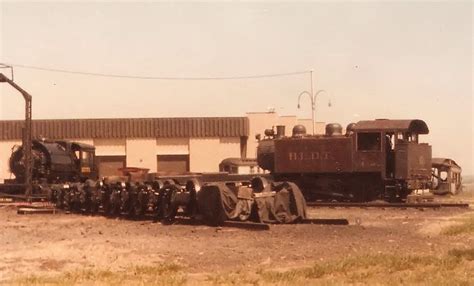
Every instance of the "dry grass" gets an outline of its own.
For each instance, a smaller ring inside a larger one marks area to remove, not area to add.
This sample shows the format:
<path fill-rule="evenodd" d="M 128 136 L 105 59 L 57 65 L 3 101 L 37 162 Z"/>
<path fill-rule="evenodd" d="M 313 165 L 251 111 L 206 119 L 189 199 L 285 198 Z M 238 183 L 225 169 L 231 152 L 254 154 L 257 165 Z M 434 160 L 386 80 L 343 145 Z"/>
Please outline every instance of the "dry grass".
<path fill-rule="evenodd" d="M 312 266 L 284 271 L 264 270 L 259 270 L 255 272 L 241 271 L 208 275 L 204 277 L 191 280 L 186 275 L 183 268 L 175 264 L 164 264 L 156 266 L 135 267 L 119 272 L 86 270 L 68 273 L 53 277 L 43 277 L 33 276 L 20 278 L 9 284 L 24 285 L 325 285 L 358 284 L 381 285 L 404 285 L 408 284 L 429 285 L 473 285 L 474 261 L 474 248 L 468 249 L 455 249 L 450 251 L 443 257 L 427 256 L 408 256 L 381 254 L 377 255 L 367 255 L 347 258 L 321 263 L 316 263 Z"/>
<path fill-rule="evenodd" d="M 260 276 L 254 273 L 237 271 L 235 272 L 220 274 L 208 275 L 205 282 L 206 284 L 215 285 L 253 285 L 257 286 L 258 285 L 262 285 L 262 280 Z"/>
<path fill-rule="evenodd" d="M 469 217 L 461 221 L 461 223 L 450 226 L 443 230 L 442 233 L 443 234 L 451 236 L 459 235 L 464 234 L 474 234 L 474 215 L 469 216 Z"/>
<path fill-rule="evenodd" d="M 472 285 L 474 281 L 472 275 L 474 268 L 471 261 L 474 261 L 474 248 L 465 250 L 451 250 L 447 256 L 439 258 L 431 256 L 408 256 L 386 255 L 370 255 L 344 259 L 325 263 L 316 263 L 311 267 L 296 269 L 284 272 L 266 271 L 260 273 L 264 283 L 275 285 L 297 285 L 308 284 L 315 285 L 353 284 L 400 285 L 410 284 L 433 285 Z"/>
<path fill-rule="evenodd" d="M 132 267 L 123 271 L 114 272 L 106 270 L 82 270 L 73 272 L 69 272 L 56 276 L 31 276 L 21 277 L 8 283 L 15 285 L 165 285 L 182 285 L 186 282 L 186 278 L 181 272 L 181 266 L 174 264 L 161 264 L 156 266 L 146 266 Z"/>

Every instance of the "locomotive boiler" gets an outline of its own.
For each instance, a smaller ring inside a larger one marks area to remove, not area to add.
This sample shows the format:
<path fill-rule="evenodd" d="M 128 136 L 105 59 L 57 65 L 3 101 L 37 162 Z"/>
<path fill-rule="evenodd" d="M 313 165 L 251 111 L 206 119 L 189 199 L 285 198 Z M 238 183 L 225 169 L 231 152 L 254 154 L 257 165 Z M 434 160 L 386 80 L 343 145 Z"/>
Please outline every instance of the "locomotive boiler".
<path fill-rule="evenodd" d="M 394 120 L 380 119 L 349 124 L 346 129 L 346 134 L 342 135 L 342 127 L 338 124 L 328 124 L 324 135 L 307 135 L 304 126 L 298 125 L 293 128 L 292 136 L 284 136 L 284 127 L 279 127 L 275 133 L 272 129 L 266 130 L 264 139 L 260 140 L 257 149 L 257 161 L 260 167 L 271 172 L 272 179 L 276 181 L 290 181 L 296 183 L 308 200 L 327 199 L 334 199 L 354 201 L 370 201 L 376 199 L 384 199 L 388 201 L 403 201 L 413 190 L 429 188 L 431 183 L 431 146 L 425 143 L 419 143 L 419 135 L 428 134 L 429 130 L 425 122 L 421 120 Z"/>
<path fill-rule="evenodd" d="M 49 183 L 55 183 L 84 181 L 89 178 L 94 180 L 97 176 L 94 163 L 95 151 L 95 147 L 90 145 L 76 142 L 64 141 L 32 140 L 32 147 L 33 175 L 33 182 L 38 183 L 42 182 Z M 9 163 L 11 172 L 15 175 L 17 183 L 23 183 L 25 179 L 24 176 L 25 173 L 23 147 L 18 147 L 12 153 Z"/>

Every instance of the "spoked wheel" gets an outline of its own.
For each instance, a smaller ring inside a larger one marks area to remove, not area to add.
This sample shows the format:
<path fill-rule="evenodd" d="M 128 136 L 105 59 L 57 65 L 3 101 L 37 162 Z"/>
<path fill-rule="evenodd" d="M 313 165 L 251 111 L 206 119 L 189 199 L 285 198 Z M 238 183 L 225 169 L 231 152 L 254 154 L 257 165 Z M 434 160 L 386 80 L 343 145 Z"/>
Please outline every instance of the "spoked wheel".
<path fill-rule="evenodd" d="M 174 220 L 177 213 L 178 207 L 175 200 L 177 192 L 178 192 L 178 187 L 175 185 L 165 185 L 165 187 L 161 189 L 162 195 L 162 196 L 160 204 L 161 218 L 163 223 L 170 223 Z"/>

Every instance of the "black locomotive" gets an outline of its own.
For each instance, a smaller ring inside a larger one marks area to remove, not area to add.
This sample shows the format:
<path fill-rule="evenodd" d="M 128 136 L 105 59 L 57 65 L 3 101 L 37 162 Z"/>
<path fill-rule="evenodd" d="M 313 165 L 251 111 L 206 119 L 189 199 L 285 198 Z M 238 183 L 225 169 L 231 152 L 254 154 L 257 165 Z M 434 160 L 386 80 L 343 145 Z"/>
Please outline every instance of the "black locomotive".
<path fill-rule="evenodd" d="M 419 134 L 428 134 L 429 130 L 425 122 L 421 120 L 383 120 L 361 121 L 355 124 L 349 124 L 343 136 L 340 124 L 327 124 L 326 129 L 326 135 L 307 136 L 304 126 L 300 125 L 294 126 L 292 137 L 285 137 L 284 132 L 284 127 L 278 127 L 276 132 L 272 129 L 266 130 L 264 139 L 259 141 L 257 152 L 257 160 L 260 167 L 271 172 L 271 179 L 277 181 L 290 181 L 296 183 L 301 189 L 307 200 L 326 199 L 334 199 L 354 201 L 370 201 L 376 199 L 384 199 L 390 201 L 397 201 L 404 200 L 413 190 L 429 188 L 431 183 L 431 146 L 425 143 L 419 143 L 418 138 Z"/>
<path fill-rule="evenodd" d="M 32 147 L 33 173 L 33 183 L 50 183 L 77 182 L 83 182 L 87 179 L 97 179 L 97 174 L 94 163 L 95 153 L 95 147 L 91 145 L 76 142 L 64 141 L 32 140 Z M 23 156 L 23 147 L 17 147 L 11 155 L 9 163 L 11 172 L 16 176 L 15 183 L 24 183 L 25 179 L 24 177 L 25 171 Z"/>

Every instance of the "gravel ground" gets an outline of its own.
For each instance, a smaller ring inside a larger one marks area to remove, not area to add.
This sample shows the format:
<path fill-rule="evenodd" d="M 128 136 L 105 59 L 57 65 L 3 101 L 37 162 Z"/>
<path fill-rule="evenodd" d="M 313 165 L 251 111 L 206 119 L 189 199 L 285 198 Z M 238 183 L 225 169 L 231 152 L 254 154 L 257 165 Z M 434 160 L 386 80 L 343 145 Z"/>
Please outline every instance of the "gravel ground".
<path fill-rule="evenodd" d="M 310 217 L 315 218 L 348 218 L 350 226 L 312 225 L 273 225 L 269 231 L 256 231 L 233 228 L 217 228 L 205 226 L 176 225 L 163 225 L 149 221 L 132 221 L 94 216 L 61 213 L 52 215 L 17 215 L 14 206 L 1 206 L 0 211 L 1 222 L 0 243 L 0 283 L 26 275 L 52 275 L 80 269 L 122 270 L 134 266 L 144 266 L 172 262 L 183 265 L 189 274 L 212 273 L 259 268 L 268 269 L 283 269 L 308 265 L 316 261 L 322 261 L 366 254 L 397 254 L 444 255 L 449 249 L 473 247 L 474 236 L 470 234 L 447 236 L 441 233 L 443 229 L 473 214 L 474 210 L 450 208 L 435 210 L 400 209 L 324 208 L 310 208 Z M 445 200 L 460 200 L 474 202 L 472 188 L 468 188 L 461 196 L 441 198 Z"/>

